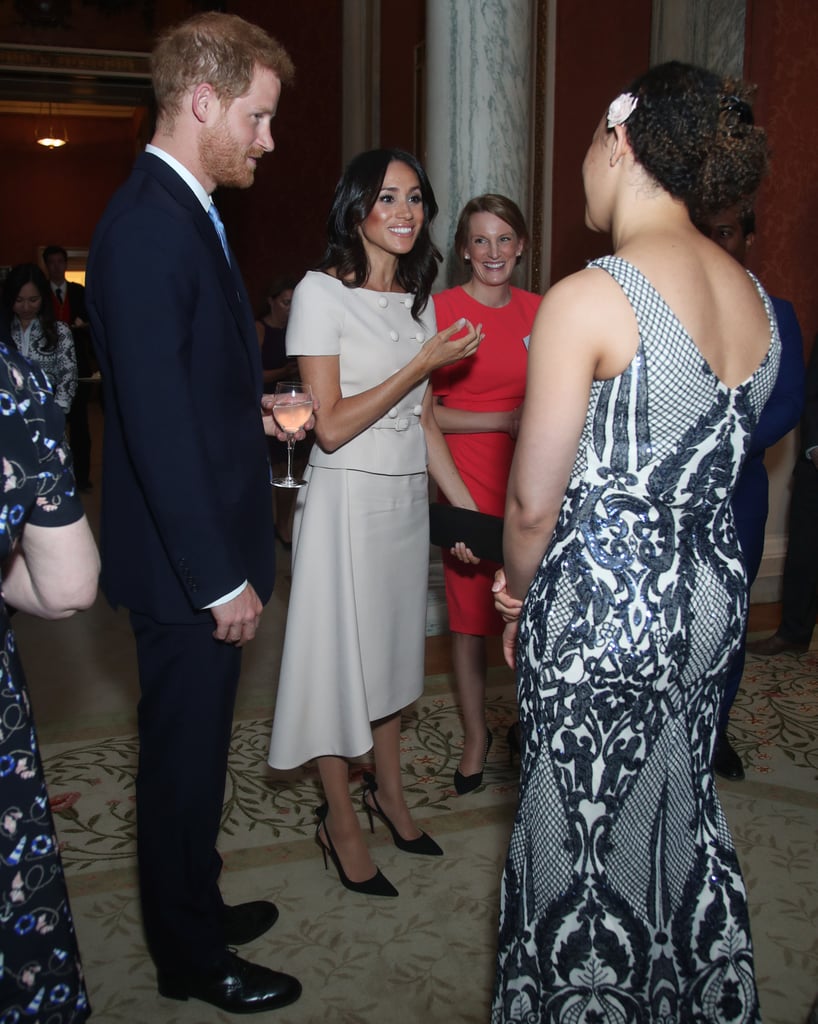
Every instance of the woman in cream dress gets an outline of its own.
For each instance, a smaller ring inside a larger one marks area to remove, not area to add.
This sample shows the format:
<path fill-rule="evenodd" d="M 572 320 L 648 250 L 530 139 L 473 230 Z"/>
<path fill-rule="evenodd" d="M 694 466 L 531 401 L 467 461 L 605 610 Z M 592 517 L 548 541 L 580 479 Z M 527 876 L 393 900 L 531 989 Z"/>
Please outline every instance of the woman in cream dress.
<path fill-rule="evenodd" d="M 350 796 L 347 760 L 373 748 L 379 780 L 368 779 L 363 809 L 382 818 L 398 847 L 412 853 L 439 855 L 441 849 L 414 824 L 402 793 L 400 762 L 401 711 L 422 692 L 429 540 L 427 467 L 454 504 L 474 509 L 475 504 L 458 474 L 433 415 L 427 377 L 435 370 L 474 353 L 479 342 L 479 326 L 450 341 L 463 327 L 462 319 L 438 334 L 429 295 L 439 257 L 428 232 L 437 208 L 426 174 L 413 156 L 398 150 L 374 150 L 352 159 L 338 185 L 328 224 L 329 244 L 319 272 L 309 273 L 295 291 L 287 339 L 287 353 L 298 357 L 301 376 L 316 397 L 316 438 L 307 472 L 308 486 L 299 494 L 293 545 L 293 578 L 270 752 L 270 765 L 286 770 L 316 757 L 327 802 L 318 811 L 317 843 L 333 861 L 343 884 L 356 892 L 395 896 L 397 892 L 372 863 Z"/>

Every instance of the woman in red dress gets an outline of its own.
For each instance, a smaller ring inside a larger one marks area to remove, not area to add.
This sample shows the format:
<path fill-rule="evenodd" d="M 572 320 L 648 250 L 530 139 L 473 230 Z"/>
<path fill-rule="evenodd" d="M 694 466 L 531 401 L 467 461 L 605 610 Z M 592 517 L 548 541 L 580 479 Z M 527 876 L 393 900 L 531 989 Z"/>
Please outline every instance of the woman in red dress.
<path fill-rule="evenodd" d="M 464 284 L 433 296 L 438 323 L 450 323 L 461 317 L 483 325 L 484 339 L 475 356 L 437 371 L 431 379 L 436 400 L 435 414 L 460 473 L 480 511 L 499 516 L 504 514 L 506 488 L 525 385 L 528 338 L 541 297 L 512 286 L 511 277 L 529 240 L 524 217 L 515 203 L 502 195 L 488 194 L 471 199 L 460 213 L 453 246 L 470 277 Z M 483 768 L 493 738 L 485 720 L 486 653 L 485 636 L 502 634 L 503 622 L 494 608 L 491 586 L 497 564 L 484 560 L 465 565 L 444 548 L 443 564 L 452 643 L 452 657 L 464 728 L 464 749 L 453 783 L 459 795 L 470 792 L 482 783 Z"/>

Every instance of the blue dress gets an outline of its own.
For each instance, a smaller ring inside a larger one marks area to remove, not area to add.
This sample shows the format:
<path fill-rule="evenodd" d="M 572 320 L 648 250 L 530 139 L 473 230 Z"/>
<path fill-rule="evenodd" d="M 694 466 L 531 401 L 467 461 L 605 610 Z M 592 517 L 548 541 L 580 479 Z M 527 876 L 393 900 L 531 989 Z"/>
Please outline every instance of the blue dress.
<path fill-rule="evenodd" d="M 35 1021 L 45 1024 L 78 1024 L 89 1016 L 90 1011 L 23 670 L 5 604 L 0 597 L 0 898 L 0 1022 Z M 0 499 L 0 565 L 5 563 L 26 522 L 42 527 L 59 526 L 77 521 L 84 512 L 76 495 L 69 453 L 62 445 L 64 418 L 57 408 L 45 373 L 0 343 L 0 449 L 2 488 Z"/>
<path fill-rule="evenodd" d="M 769 301 L 756 281 L 770 320 L 771 346 L 759 369 L 742 385 L 731 389 L 719 381 L 663 299 L 636 268 L 616 256 L 592 262 L 612 275 L 633 307 L 641 338 L 635 357 L 621 376 L 593 383 L 587 417 L 555 534 L 523 604 L 517 650 L 522 749 L 521 794 L 504 874 L 493 1024 L 564 1022 L 583 1024 L 674 1021 L 747 1023 L 759 1020 L 744 883 L 710 769 L 723 677 L 746 616 L 747 588 L 729 500 L 753 430 L 777 375 L 780 345 Z"/>

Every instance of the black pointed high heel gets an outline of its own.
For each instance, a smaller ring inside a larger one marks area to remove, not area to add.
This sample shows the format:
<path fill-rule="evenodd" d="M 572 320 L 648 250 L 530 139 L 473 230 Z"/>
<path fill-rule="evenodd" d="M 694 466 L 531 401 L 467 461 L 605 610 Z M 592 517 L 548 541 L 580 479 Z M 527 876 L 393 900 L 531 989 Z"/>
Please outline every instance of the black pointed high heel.
<path fill-rule="evenodd" d="M 478 772 L 468 776 L 464 776 L 460 771 L 459 768 L 455 770 L 454 777 L 454 785 L 456 792 L 460 795 L 464 795 L 478 788 L 482 783 L 484 770 L 488 755 L 492 745 L 493 737 L 491 731 L 487 728 L 486 744 L 483 762 L 483 768 Z"/>
<path fill-rule="evenodd" d="M 396 847 L 402 851 L 419 855 L 440 856 L 444 853 L 439 846 L 427 833 L 423 832 L 416 839 L 408 840 L 402 837 L 381 807 L 376 797 L 377 785 L 375 777 L 367 771 L 363 776 L 364 784 L 364 790 L 362 799 L 363 807 L 369 817 L 370 831 L 374 833 L 373 815 L 377 815 L 390 831 Z M 372 805 L 367 799 L 367 794 L 371 795 Z"/>
<path fill-rule="evenodd" d="M 360 894 L 390 897 L 397 897 L 399 893 L 378 868 L 374 876 L 362 882 L 355 882 L 349 879 L 344 870 L 327 828 L 326 819 L 328 812 L 328 805 L 325 801 L 315 812 L 318 819 L 318 824 L 316 828 L 315 839 L 322 851 L 326 871 L 328 867 L 327 857 L 328 853 L 336 869 L 342 885 L 349 890 Z M 322 824 L 328 845 L 321 839 L 319 831 Z"/>
<path fill-rule="evenodd" d="M 509 767 L 513 766 L 515 755 L 519 762 L 521 758 L 521 749 L 520 722 L 516 721 L 510 726 L 507 733 L 507 742 L 509 754 Z"/>

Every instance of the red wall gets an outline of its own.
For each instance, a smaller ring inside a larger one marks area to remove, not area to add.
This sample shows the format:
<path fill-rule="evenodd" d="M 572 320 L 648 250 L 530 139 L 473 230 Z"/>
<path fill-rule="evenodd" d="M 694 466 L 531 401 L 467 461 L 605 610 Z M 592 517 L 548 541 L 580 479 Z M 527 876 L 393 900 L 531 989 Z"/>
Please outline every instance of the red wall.
<path fill-rule="evenodd" d="M 316 18 L 305 17 L 303 6 L 267 0 L 235 0 L 228 5 L 230 10 L 266 28 L 288 49 L 296 67 L 295 85 L 284 88 L 273 128 L 276 150 L 261 161 L 253 188 L 243 191 L 225 190 L 218 196 L 219 208 L 254 303 L 258 304 L 271 277 L 281 273 L 299 275 L 317 263 L 324 251 L 326 218 L 341 165 L 341 0 L 321 0 L 319 33 Z M 35 145 L 30 121 L 18 130 L 9 115 L 0 123 L 0 266 L 36 259 L 37 246 L 57 242 L 71 248 L 88 248 L 97 221 L 114 191 L 129 173 L 137 146 L 135 128 L 127 121 L 104 121 L 104 128 L 92 118 L 74 129 L 68 118 L 69 145 L 52 153 Z M 83 45 L 84 40 L 62 36 L 48 41 Z M 181 0 L 175 6 L 188 6 Z"/>
<path fill-rule="evenodd" d="M 45 149 L 34 142 L 33 121 L 29 118 L 16 118 L 25 129 L 18 145 L 5 136 L 0 164 L 0 265 L 12 266 L 17 263 L 36 261 L 38 246 L 61 244 L 67 248 L 88 248 L 97 219 L 101 216 L 110 195 L 127 174 L 134 159 L 133 133 L 129 121 L 103 120 L 92 126 L 96 131 L 105 131 L 106 137 L 77 142 L 70 119 L 60 119 L 59 129 L 68 126 L 69 144 L 53 151 Z"/>
<path fill-rule="evenodd" d="M 745 70 L 746 79 L 757 83 L 756 121 L 767 129 L 772 147 L 771 172 L 757 202 L 757 234 L 751 264 L 769 291 L 792 301 L 800 321 L 806 348 L 810 349 L 818 329 L 818 190 L 816 186 L 816 159 L 818 155 L 818 119 L 815 112 L 818 95 L 818 4 L 779 0 L 748 0 Z"/>
<path fill-rule="evenodd" d="M 589 16 L 588 5 L 583 3 L 558 4 L 556 50 L 551 283 L 583 267 L 586 261 L 611 251 L 610 236 L 593 233 L 584 226 L 584 198 L 581 177 L 581 165 L 597 123 L 609 104 L 636 75 L 648 68 L 650 51 L 651 0 L 622 0 L 615 4 L 593 3 L 593 16 Z"/>
<path fill-rule="evenodd" d="M 286 47 L 295 65 L 295 84 L 283 89 L 277 114 L 272 127 L 276 148 L 260 162 L 254 186 L 247 191 L 225 190 L 218 196 L 219 208 L 253 302 L 259 306 L 269 280 L 280 274 L 299 276 L 316 265 L 323 255 L 326 239 L 325 223 L 341 167 L 341 64 L 342 0 L 322 0 L 319 17 L 306 17 L 304 5 L 258 0 L 232 0 L 229 10 L 265 28 Z"/>
<path fill-rule="evenodd" d="M 425 0 L 402 0 L 397 4 L 387 2 L 381 6 L 381 88 L 380 146 L 387 148 L 401 148 L 413 153 L 422 160 L 424 140 L 415 138 L 415 58 L 417 48 L 425 39 Z"/>

